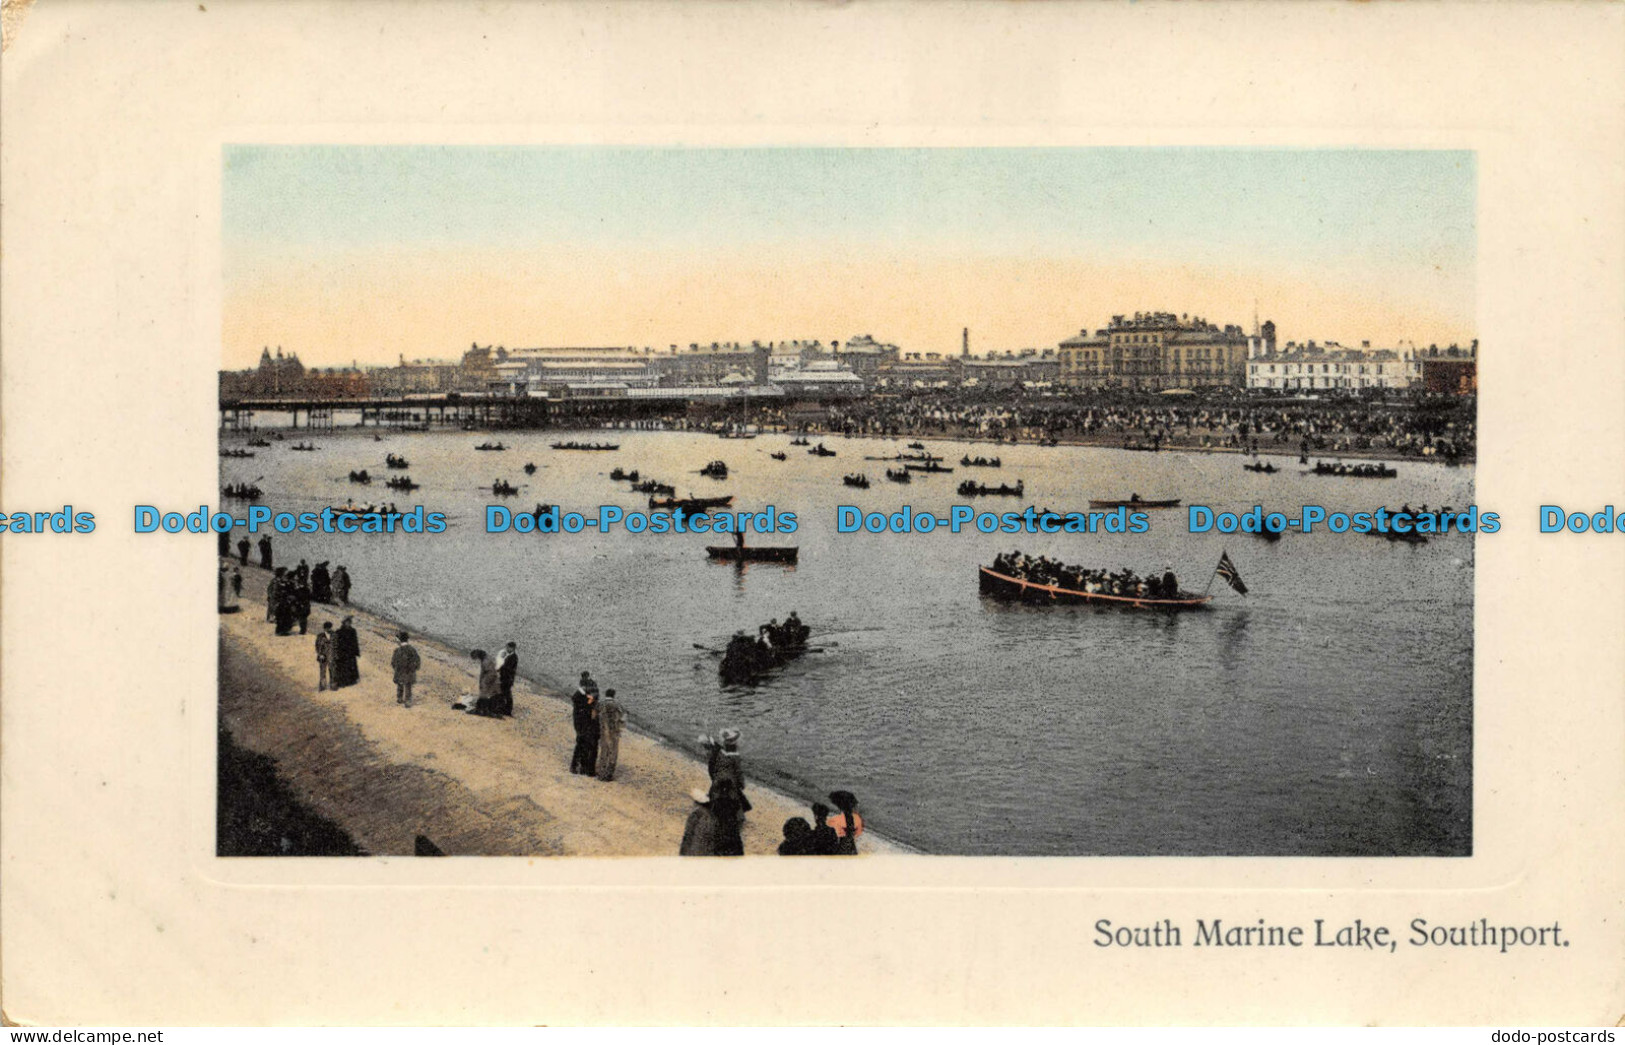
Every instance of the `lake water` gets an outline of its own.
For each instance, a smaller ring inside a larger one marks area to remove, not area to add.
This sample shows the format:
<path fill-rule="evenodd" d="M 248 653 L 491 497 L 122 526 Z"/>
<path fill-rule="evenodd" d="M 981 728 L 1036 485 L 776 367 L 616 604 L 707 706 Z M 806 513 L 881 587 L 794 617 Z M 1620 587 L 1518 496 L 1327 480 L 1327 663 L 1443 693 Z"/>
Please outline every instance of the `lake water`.
<path fill-rule="evenodd" d="M 1303 476 L 1295 457 L 1276 457 L 1277 475 L 1245 473 L 1237 456 L 926 442 L 956 470 L 901 486 L 883 480 L 886 464 L 860 458 L 902 452 L 906 441 L 830 439 L 838 457 L 815 459 L 780 435 L 735 442 L 698 434 L 637 431 L 365 434 L 298 431 L 250 460 L 221 459 L 222 481 L 260 478 L 269 505 L 297 511 L 369 498 L 446 512 L 451 528 L 440 536 L 277 535 L 277 562 L 345 563 L 359 604 L 462 647 L 520 643 L 522 674 L 566 691 L 583 668 L 617 691 L 638 723 L 692 748 L 697 733 L 738 726 L 750 773 L 796 795 L 853 790 L 874 828 L 931 853 L 1030 855 L 1469 855 L 1471 845 L 1473 539 L 1452 534 L 1415 547 L 1352 534 L 1288 534 L 1274 545 L 1246 535 L 1190 535 L 1183 511 L 1154 512 L 1146 535 L 836 534 L 836 505 L 891 512 L 907 503 L 945 514 L 961 480 L 1026 482 L 1027 499 L 978 498 L 979 510 L 1086 510 L 1089 498 L 1172 497 L 1222 508 L 1369 510 L 1382 505 L 1470 505 L 1474 470 L 1400 461 L 1396 480 Z M 735 510 L 795 511 L 800 531 L 760 542 L 799 544 L 800 565 L 734 567 L 705 560 L 706 535 L 485 534 L 484 505 L 646 508 L 647 499 L 607 476 L 617 465 L 698 495 L 733 494 Z M 1183 587 L 1200 590 L 1226 548 L 1251 591 L 1243 598 L 1216 581 L 1211 611 L 1181 614 L 1005 605 L 978 596 L 976 567 L 1011 547 L 1097 568 L 1175 569 Z M 720 686 L 716 658 L 697 649 L 796 609 L 821 647 L 753 687 Z M 406 456 L 422 489 L 408 495 L 382 488 L 386 451 Z M 621 443 L 616 453 L 553 452 L 547 444 L 571 438 Z M 963 453 L 1002 456 L 1002 470 L 959 468 Z M 694 474 L 710 459 L 725 459 L 733 474 L 721 483 Z M 522 486 L 517 498 L 493 499 L 488 487 L 498 477 Z M 840 476 L 861 469 L 874 481 L 868 491 L 843 487 Z M 376 476 L 370 488 L 349 484 L 346 472 L 364 467 Z M 320 448 L 311 454 L 286 449 L 307 434 Z M 502 454 L 472 449 L 486 438 L 509 446 Z"/>

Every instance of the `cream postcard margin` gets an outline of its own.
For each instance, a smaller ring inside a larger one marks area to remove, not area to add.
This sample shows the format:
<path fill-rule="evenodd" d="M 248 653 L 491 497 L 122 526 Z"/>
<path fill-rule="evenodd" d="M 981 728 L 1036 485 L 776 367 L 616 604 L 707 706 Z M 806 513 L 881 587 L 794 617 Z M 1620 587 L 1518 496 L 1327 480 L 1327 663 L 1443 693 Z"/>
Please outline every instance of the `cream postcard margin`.
<path fill-rule="evenodd" d="M 94 510 L 96 533 L 3 540 L 3 788 L 0 792 L 4 1016 L 23 1024 L 571 1023 L 1616 1023 L 1625 1011 L 1625 536 L 1537 534 L 1539 504 L 1595 511 L 1625 495 L 1625 13 L 1621 5 L 581 4 L 39 3 L 8 40 L 3 62 L 3 400 L 3 509 Z M 847 863 L 460 859 L 220 860 L 212 856 L 216 613 L 191 540 L 133 536 L 131 505 L 214 503 L 221 147 L 225 142 L 630 143 L 693 145 L 1178 145 L 1472 149 L 1479 173 L 1478 324 L 1483 349 L 1477 504 L 1505 520 L 1476 550 L 1474 856 L 1462 859 L 876 859 Z M 1147 923 L 1164 918 L 1406 926 L 1412 920 L 1564 925 L 1568 949 L 1122 950 L 1095 946 L 1094 922 Z"/>

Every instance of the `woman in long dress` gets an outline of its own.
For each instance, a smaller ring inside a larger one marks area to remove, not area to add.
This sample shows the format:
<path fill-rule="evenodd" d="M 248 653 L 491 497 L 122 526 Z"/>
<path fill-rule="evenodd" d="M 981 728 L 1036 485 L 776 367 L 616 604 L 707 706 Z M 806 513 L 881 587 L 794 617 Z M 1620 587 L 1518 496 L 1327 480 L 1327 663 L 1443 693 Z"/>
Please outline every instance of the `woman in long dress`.
<path fill-rule="evenodd" d="M 469 709 L 472 714 L 495 717 L 497 713 L 495 709 L 500 689 L 499 674 L 492 657 L 488 656 L 484 650 L 471 650 L 471 656 L 478 664 L 478 695 L 473 707 Z"/>
<path fill-rule="evenodd" d="M 346 616 L 334 636 L 331 671 L 333 688 L 337 689 L 356 684 L 359 680 L 359 642 L 358 635 L 353 626 L 352 618 Z"/>

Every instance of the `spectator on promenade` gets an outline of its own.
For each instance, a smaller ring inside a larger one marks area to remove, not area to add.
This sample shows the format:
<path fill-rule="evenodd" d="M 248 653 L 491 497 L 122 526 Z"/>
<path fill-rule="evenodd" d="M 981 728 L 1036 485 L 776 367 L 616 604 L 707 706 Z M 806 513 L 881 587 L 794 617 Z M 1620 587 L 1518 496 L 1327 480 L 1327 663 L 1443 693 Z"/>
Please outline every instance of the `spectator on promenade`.
<path fill-rule="evenodd" d="M 576 742 L 570 766 L 570 773 L 590 776 L 595 775 L 599 740 L 598 712 L 596 707 L 599 691 L 596 683 L 587 671 L 583 671 L 577 688 L 572 695 L 573 724 L 576 737 Z"/>
<path fill-rule="evenodd" d="M 752 807 L 744 792 L 744 780 L 740 753 L 738 747 L 740 736 L 738 729 L 723 729 L 717 739 L 702 735 L 700 742 L 707 752 L 708 770 L 713 782 L 723 779 L 730 781 L 742 812 L 748 812 Z"/>
<path fill-rule="evenodd" d="M 598 726 L 600 736 L 596 770 L 596 776 L 600 781 L 613 781 L 618 759 L 618 747 L 626 716 L 624 708 L 615 698 L 616 690 L 611 688 L 606 690 L 598 706 Z"/>
<path fill-rule="evenodd" d="M 837 843 L 834 851 L 836 855 L 857 855 L 856 840 L 863 832 L 863 821 L 857 810 L 857 800 L 850 791 L 834 791 L 829 794 L 829 799 L 841 813 L 840 817 L 831 824 L 837 837 Z"/>
<path fill-rule="evenodd" d="M 351 588 L 351 581 L 344 565 L 338 565 L 332 579 L 333 592 L 342 605 L 348 605 Z"/>
<path fill-rule="evenodd" d="M 332 602 L 332 584 L 326 561 L 320 561 L 312 568 L 310 577 L 311 593 L 314 601 L 326 604 Z"/>
<path fill-rule="evenodd" d="M 815 820 L 809 841 L 809 855 L 836 855 L 839 842 L 835 829 L 826 822 L 831 812 L 830 807 L 820 802 L 815 802 L 811 807 Z"/>
<path fill-rule="evenodd" d="M 304 580 L 296 577 L 295 583 L 292 589 L 292 611 L 299 627 L 299 634 L 306 635 L 308 627 L 308 621 L 311 611 L 311 593 Z"/>
<path fill-rule="evenodd" d="M 237 543 L 237 549 L 239 560 L 239 566 L 246 567 L 248 563 L 251 545 L 247 537 L 245 536 L 239 539 Z"/>
<path fill-rule="evenodd" d="M 787 820 L 783 827 L 783 839 L 778 848 L 778 854 L 782 856 L 791 856 L 814 855 L 812 844 L 812 829 L 805 819 L 800 817 L 794 817 Z"/>
<path fill-rule="evenodd" d="M 398 644 L 392 655 L 391 664 L 397 689 L 397 703 L 406 707 L 412 707 L 412 692 L 416 677 L 421 665 L 421 657 L 409 640 L 409 634 L 404 631 L 398 633 Z"/>
<path fill-rule="evenodd" d="M 323 629 L 315 636 L 315 653 L 318 666 L 318 691 L 323 691 L 329 688 L 331 681 L 331 661 L 334 638 L 331 621 L 323 622 Z"/>
<path fill-rule="evenodd" d="M 337 689 L 356 684 L 359 680 L 359 637 L 353 626 L 353 617 L 345 616 L 334 638 L 331 673 L 333 689 Z"/>
<path fill-rule="evenodd" d="M 679 856 L 716 856 L 716 821 L 711 805 L 712 799 L 709 792 L 696 789 L 689 794 L 695 804 L 686 822 L 679 848 Z"/>
<path fill-rule="evenodd" d="M 268 533 L 260 537 L 258 544 L 260 559 L 260 567 L 268 570 L 273 568 L 273 560 L 272 539 Z"/>
<path fill-rule="evenodd" d="M 493 710 L 494 714 L 504 717 L 511 717 L 513 712 L 513 699 L 512 692 L 516 677 L 518 662 L 516 643 L 509 641 L 498 657 L 498 691 Z"/>

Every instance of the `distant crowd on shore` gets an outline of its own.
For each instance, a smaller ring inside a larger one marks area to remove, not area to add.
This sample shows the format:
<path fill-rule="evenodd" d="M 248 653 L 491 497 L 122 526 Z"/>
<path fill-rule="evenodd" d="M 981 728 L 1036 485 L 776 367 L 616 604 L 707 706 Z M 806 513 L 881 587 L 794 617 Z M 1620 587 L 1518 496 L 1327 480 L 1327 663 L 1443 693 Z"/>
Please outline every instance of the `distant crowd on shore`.
<path fill-rule="evenodd" d="M 1120 389 L 1037 390 L 1007 389 L 918 390 L 853 398 L 825 405 L 820 418 L 788 414 L 782 406 L 760 404 L 729 418 L 729 424 L 798 433 L 883 437 L 968 438 L 1017 443 L 1058 441 L 1180 449 L 1221 449 L 1245 452 L 1366 453 L 1459 461 L 1476 455 L 1475 399 L 1414 394 L 1408 402 L 1346 397 L 1318 400 L 1258 396 L 1234 388 L 1195 394 L 1175 402 L 1155 392 Z M 690 430 L 704 425 L 677 414 L 617 423 L 626 428 Z"/>
<path fill-rule="evenodd" d="M 750 809 L 737 729 L 722 729 L 716 737 L 702 736 L 699 742 L 706 755 L 710 787 L 690 793 L 695 805 L 684 824 L 677 852 L 685 856 L 744 855 L 742 825 Z M 278 636 L 307 633 L 313 603 L 348 605 L 352 582 L 344 565 L 329 573 L 326 560 L 311 567 L 302 559 L 293 569 L 275 566 L 271 537 L 259 540 L 260 567 L 271 572 L 266 595 L 266 617 Z M 570 698 L 575 741 L 569 764 L 570 773 L 613 782 L 628 713 L 612 688 L 602 689 L 586 670 Z M 780 855 L 853 855 L 864 825 L 855 798 L 849 791 L 834 791 L 828 798 L 834 809 L 821 802 L 811 805 L 812 823 L 799 816 L 784 823 Z M 513 689 L 519 667 L 518 644 L 509 640 L 494 658 L 483 649 L 472 649 L 476 691 L 459 696 L 451 706 L 454 710 L 489 718 L 512 719 L 514 710 Z M 337 630 L 326 620 L 313 639 L 318 692 L 352 687 L 360 681 L 361 642 L 352 615 L 344 615 Z M 406 631 L 398 631 L 390 659 L 397 705 L 411 709 L 423 658 Z M 220 542 L 220 599 L 222 612 L 235 612 L 242 588 L 241 568 L 248 565 L 249 541 L 242 539 L 234 552 L 225 533 Z"/>

